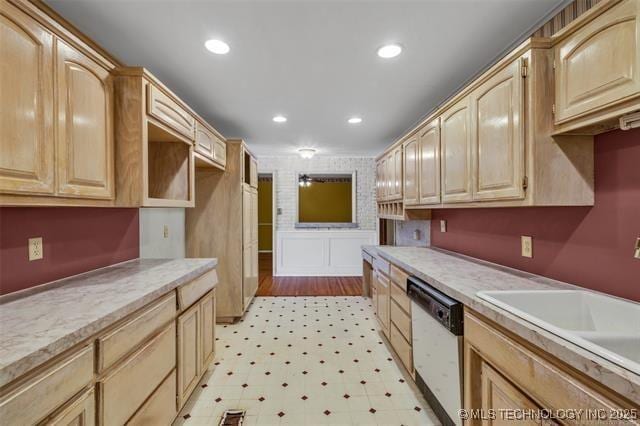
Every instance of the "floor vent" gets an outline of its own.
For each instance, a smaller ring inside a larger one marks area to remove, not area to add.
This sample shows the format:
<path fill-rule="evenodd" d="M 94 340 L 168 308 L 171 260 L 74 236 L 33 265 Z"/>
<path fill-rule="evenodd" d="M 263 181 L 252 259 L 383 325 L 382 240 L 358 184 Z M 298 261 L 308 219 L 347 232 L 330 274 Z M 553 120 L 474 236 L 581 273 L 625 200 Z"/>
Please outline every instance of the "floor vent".
<path fill-rule="evenodd" d="M 244 424 L 245 410 L 226 410 L 223 414 L 221 419 L 220 426 L 240 426 Z"/>

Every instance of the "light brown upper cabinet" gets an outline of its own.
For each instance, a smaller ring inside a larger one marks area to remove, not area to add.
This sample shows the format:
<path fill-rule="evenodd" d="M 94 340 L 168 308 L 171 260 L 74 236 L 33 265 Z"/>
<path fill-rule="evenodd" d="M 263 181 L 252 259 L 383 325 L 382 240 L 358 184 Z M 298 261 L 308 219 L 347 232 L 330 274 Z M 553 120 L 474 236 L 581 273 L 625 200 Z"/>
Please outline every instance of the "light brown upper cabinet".
<path fill-rule="evenodd" d="M 640 0 L 604 1 L 585 14 L 584 18 L 571 24 L 554 36 L 555 72 L 555 121 L 557 132 L 573 131 L 571 132 L 599 133 L 617 125 L 617 118 L 626 113 L 640 109 Z"/>
<path fill-rule="evenodd" d="M 402 200 L 403 194 L 403 156 L 402 145 L 398 145 L 386 154 L 382 159 L 378 160 L 378 165 L 380 166 L 382 175 L 381 186 L 382 201 L 391 200 Z"/>
<path fill-rule="evenodd" d="M 29 194 L 52 194 L 54 190 L 53 95 L 54 78 L 53 61 L 53 36 L 32 18 L 7 2 L 2 0 L 0 7 L 0 68 L 7 71 L 0 73 L 0 91 L 2 95 L 2 102 L 0 112 L 0 193 Z"/>
<path fill-rule="evenodd" d="M 418 164 L 419 180 L 418 203 L 423 205 L 427 204 L 440 203 L 440 126 L 439 119 L 437 118 L 419 130 L 418 149 L 418 156 L 419 160 Z"/>
<path fill-rule="evenodd" d="M 57 91 L 58 95 L 57 126 L 58 137 L 57 152 L 57 193 L 69 197 L 90 198 L 113 198 L 114 162 L 113 127 L 112 82 L 108 71 L 65 43 L 57 40 L 56 46 L 57 58 Z"/>
<path fill-rule="evenodd" d="M 471 120 L 470 101 L 469 97 L 465 97 L 444 112 L 441 117 L 441 141 L 442 157 L 441 161 L 442 171 L 442 202 L 463 202 L 472 200 L 472 159 Z"/>
<path fill-rule="evenodd" d="M 178 112 L 186 109 L 173 94 L 145 69 L 139 68 L 118 68 L 114 79 L 116 97 L 115 114 L 116 155 L 117 185 L 117 205 L 129 207 L 193 207 L 195 202 L 194 178 L 195 172 L 194 144 L 195 132 L 189 132 L 184 128 L 178 132 Z M 166 105 L 175 104 L 173 108 L 165 110 L 158 105 Z"/>
<path fill-rule="evenodd" d="M 49 22 L 51 18 L 42 14 L 30 3 L 3 1 L 0 5 L 0 43 L 2 68 L 11 71 L 1 73 L 2 110 L 0 117 L 0 205 L 85 205 L 110 206 L 114 197 L 113 89 L 109 72 L 115 67 L 112 63 L 71 34 Z"/>
<path fill-rule="evenodd" d="M 553 51 L 550 39 L 529 39 L 516 48 L 430 115 L 379 158 L 378 162 L 391 161 L 391 152 L 404 146 L 406 150 L 404 175 L 406 198 L 405 214 L 409 216 L 419 209 L 487 207 L 552 206 L 586 206 L 594 204 L 593 135 L 561 135 L 556 133 L 551 106 L 553 102 Z M 417 133 L 417 178 L 414 169 L 414 150 L 412 141 Z M 413 179 L 417 179 L 418 202 L 415 202 Z"/>
<path fill-rule="evenodd" d="M 491 200 L 524 198 L 523 180 L 525 175 L 525 167 L 524 163 L 525 149 L 523 116 L 524 110 L 524 76 L 522 70 L 525 65 L 525 58 L 514 61 L 498 72 L 472 92 L 471 96 L 473 129 L 471 134 L 473 163 L 473 200 Z"/>
<path fill-rule="evenodd" d="M 207 167 L 214 166 L 220 169 L 224 170 L 226 163 L 226 144 L 222 138 L 213 130 L 206 125 L 199 121 L 196 121 L 195 145 L 196 167 Z"/>
<path fill-rule="evenodd" d="M 419 180 L 418 163 L 419 159 L 418 150 L 418 139 L 417 135 L 414 135 L 403 143 L 404 167 L 404 196 L 403 201 L 405 205 L 409 205 L 418 204 L 419 200 L 418 192 L 419 190 Z"/>

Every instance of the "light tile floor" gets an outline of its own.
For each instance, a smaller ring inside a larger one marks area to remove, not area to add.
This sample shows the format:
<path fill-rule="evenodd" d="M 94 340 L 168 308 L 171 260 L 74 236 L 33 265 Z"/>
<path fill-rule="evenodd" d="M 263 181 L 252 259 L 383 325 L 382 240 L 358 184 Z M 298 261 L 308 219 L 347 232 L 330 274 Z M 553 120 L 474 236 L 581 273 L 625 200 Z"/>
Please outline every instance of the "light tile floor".
<path fill-rule="evenodd" d="M 438 420 L 392 355 L 380 336 L 377 322 L 373 314 L 370 300 L 360 297 L 264 297 L 255 299 L 242 322 L 232 325 L 217 325 L 216 359 L 213 370 L 182 411 L 174 424 L 197 425 L 217 425 L 224 410 L 231 409 L 247 410 L 246 425 L 438 425 Z"/>

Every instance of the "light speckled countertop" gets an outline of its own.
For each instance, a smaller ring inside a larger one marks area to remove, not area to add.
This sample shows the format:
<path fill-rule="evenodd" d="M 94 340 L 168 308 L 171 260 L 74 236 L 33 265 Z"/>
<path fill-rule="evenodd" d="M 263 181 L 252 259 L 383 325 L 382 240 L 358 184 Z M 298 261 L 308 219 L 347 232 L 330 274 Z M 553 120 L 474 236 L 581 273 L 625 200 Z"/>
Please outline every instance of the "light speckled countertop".
<path fill-rule="evenodd" d="M 563 361 L 597 381 L 619 393 L 634 402 L 640 404 L 640 376 L 578 346 L 481 299 L 475 295 L 479 290 L 516 290 L 583 289 L 576 286 L 449 252 L 430 248 L 375 246 L 366 246 L 362 249 L 371 255 L 379 255 L 413 275 L 426 281 L 436 288 L 477 312 L 494 321 L 529 342 Z"/>
<path fill-rule="evenodd" d="M 217 266 L 217 259 L 136 259 L 51 283 L 18 296 L 10 295 L 0 297 L 0 387 L 40 364 L 63 352 L 184 283 L 188 282 Z"/>

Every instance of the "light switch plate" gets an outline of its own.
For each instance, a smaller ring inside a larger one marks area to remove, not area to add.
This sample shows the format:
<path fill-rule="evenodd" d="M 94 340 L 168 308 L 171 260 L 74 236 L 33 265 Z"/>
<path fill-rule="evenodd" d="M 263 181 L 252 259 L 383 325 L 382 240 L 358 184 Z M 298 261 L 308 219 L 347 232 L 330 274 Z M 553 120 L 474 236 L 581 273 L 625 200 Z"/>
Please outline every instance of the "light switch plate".
<path fill-rule="evenodd" d="M 531 236 L 521 236 L 521 254 L 523 257 L 532 258 L 533 247 L 532 238 Z"/>
<path fill-rule="evenodd" d="M 35 238 L 29 238 L 28 243 L 28 257 L 29 261 L 31 261 L 43 259 L 43 241 L 42 237 L 37 237 Z"/>
<path fill-rule="evenodd" d="M 634 258 L 639 259 L 640 259 L 640 238 L 639 236 L 636 240 L 634 255 Z"/>
<path fill-rule="evenodd" d="M 445 233 L 447 232 L 447 229 L 446 220 L 440 220 L 440 232 Z"/>
<path fill-rule="evenodd" d="M 168 225 L 164 225 L 163 230 L 163 236 L 164 238 L 168 238 L 169 236 L 169 227 Z"/>

